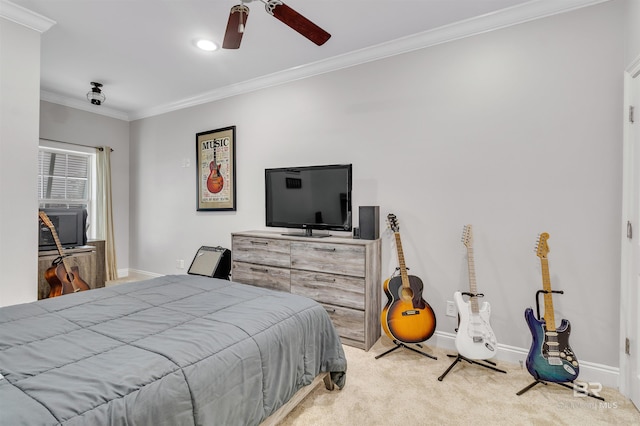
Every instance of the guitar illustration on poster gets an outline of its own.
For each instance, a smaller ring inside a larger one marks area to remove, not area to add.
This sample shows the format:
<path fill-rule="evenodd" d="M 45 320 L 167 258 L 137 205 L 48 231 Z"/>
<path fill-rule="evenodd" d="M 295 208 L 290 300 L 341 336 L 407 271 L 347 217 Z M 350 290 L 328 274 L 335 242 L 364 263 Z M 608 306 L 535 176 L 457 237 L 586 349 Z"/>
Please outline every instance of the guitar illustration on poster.
<path fill-rule="evenodd" d="M 207 182 L 206 186 L 209 192 L 213 194 L 217 194 L 223 189 L 224 185 L 224 179 L 220 171 L 221 165 L 217 161 L 216 149 L 214 147 L 213 154 L 213 161 L 211 161 L 209 165 L 210 173 L 207 178 Z"/>

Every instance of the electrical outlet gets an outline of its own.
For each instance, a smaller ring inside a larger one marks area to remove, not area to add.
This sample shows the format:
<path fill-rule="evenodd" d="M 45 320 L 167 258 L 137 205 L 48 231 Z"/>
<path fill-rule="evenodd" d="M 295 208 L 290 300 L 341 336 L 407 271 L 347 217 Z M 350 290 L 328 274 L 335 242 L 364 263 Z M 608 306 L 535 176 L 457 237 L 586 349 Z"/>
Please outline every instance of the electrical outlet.
<path fill-rule="evenodd" d="M 176 268 L 180 269 L 184 269 L 184 261 L 183 259 L 179 259 L 177 260 L 176 261 Z"/>
<path fill-rule="evenodd" d="M 447 301 L 446 310 L 446 315 L 448 316 L 455 317 L 457 314 L 455 305 L 453 301 Z"/>

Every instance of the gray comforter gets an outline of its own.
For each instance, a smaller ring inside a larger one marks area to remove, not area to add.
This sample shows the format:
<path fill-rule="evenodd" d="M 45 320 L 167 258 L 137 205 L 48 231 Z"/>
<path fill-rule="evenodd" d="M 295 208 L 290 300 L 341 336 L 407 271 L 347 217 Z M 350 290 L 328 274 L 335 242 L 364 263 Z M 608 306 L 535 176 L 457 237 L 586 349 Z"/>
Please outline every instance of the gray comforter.
<path fill-rule="evenodd" d="M 83 292 L 0 309 L 0 425 L 24 425 L 257 425 L 280 407 L 300 388 L 310 383 L 321 372 L 331 372 L 335 383 L 341 388 L 345 383 L 346 362 L 339 338 L 325 310 L 311 299 L 217 279 L 188 275 L 176 275 Z"/>

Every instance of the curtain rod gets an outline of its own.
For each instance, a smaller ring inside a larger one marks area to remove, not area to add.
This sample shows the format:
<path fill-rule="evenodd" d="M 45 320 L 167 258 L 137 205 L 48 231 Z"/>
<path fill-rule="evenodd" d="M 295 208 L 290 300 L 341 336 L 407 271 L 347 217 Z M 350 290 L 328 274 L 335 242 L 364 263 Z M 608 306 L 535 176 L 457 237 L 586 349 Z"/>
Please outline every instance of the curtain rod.
<path fill-rule="evenodd" d="M 99 147 L 91 146 L 83 144 L 69 142 L 56 140 L 44 138 L 38 138 L 41 140 L 49 141 L 54 142 L 68 144 L 72 145 L 85 147 L 97 149 L 101 151 L 105 150 L 104 149 L 103 147 Z M 111 152 L 114 152 L 113 148 L 110 148 Z"/>

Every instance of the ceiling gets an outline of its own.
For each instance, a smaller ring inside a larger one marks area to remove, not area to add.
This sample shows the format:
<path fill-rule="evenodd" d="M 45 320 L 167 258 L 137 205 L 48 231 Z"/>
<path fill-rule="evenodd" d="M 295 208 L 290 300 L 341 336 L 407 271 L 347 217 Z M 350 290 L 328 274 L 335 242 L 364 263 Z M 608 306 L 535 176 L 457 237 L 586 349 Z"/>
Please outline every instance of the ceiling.
<path fill-rule="evenodd" d="M 42 99 L 128 120 L 149 116 L 364 62 L 596 3 L 603 0 L 289 0 L 285 3 L 330 33 L 332 37 L 322 46 L 317 46 L 266 12 L 263 4 L 256 0 L 247 4 L 250 11 L 240 49 L 203 52 L 194 45 L 198 38 L 209 38 L 221 46 L 230 9 L 241 0 L 13 0 L 11 2 L 56 22 L 41 35 L 41 83 Z M 101 107 L 92 105 L 85 99 L 92 81 L 102 83 L 106 101 Z"/>

